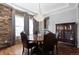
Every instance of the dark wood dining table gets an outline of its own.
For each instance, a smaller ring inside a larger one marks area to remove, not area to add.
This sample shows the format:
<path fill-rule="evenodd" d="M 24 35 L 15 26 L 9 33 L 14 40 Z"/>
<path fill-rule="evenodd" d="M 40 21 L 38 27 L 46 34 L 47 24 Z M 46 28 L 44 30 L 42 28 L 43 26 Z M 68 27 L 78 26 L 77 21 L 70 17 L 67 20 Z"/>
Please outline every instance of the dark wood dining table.
<path fill-rule="evenodd" d="M 43 44 L 44 44 L 44 39 L 45 39 L 44 37 L 44 35 L 34 35 L 34 40 L 31 41 L 35 43 L 38 45 L 38 47 L 42 47 L 43 48 L 44 47 Z M 54 46 L 56 51 L 56 54 L 58 54 L 58 47 L 57 47 L 57 43 Z M 50 35 L 46 37 L 50 37 Z M 52 43 L 53 44 L 56 42 Z M 45 38 L 48 39 L 48 38 Z M 52 39 L 52 38 L 49 38 Z M 41 46 L 42 43 L 42 46 Z M 48 41 L 47 42 L 48 42 Z M 42 47 L 43 46 L 43 47 Z"/>

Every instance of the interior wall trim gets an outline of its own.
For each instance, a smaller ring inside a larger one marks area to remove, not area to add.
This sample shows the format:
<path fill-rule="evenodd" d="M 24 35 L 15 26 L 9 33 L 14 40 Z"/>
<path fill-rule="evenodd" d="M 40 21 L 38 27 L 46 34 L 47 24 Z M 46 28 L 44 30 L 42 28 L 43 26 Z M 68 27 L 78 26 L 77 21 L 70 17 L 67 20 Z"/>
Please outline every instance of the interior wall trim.
<path fill-rule="evenodd" d="M 72 8 L 67 8 L 62 10 L 58 10 L 58 11 L 53 13 L 53 12 L 50 13 L 46 15 L 43 16 L 45 17 L 52 16 L 53 15 L 61 13 L 68 11 L 75 9 L 77 8 L 75 7 L 70 7 Z"/>

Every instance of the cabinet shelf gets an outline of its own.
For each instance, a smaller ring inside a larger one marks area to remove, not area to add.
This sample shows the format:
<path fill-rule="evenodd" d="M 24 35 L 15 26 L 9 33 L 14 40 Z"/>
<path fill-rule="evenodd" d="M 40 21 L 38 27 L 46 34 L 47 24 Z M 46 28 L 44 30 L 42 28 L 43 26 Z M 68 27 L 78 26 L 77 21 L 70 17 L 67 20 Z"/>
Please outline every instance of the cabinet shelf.
<path fill-rule="evenodd" d="M 73 23 L 66 23 L 56 24 L 56 33 L 58 33 L 58 36 L 57 37 L 59 41 L 67 42 L 68 43 L 74 46 L 75 48 L 77 45 L 77 39 L 76 38 L 77 34 L 76 30 L 77 32 L 77 25 L 74 21 Z"/>

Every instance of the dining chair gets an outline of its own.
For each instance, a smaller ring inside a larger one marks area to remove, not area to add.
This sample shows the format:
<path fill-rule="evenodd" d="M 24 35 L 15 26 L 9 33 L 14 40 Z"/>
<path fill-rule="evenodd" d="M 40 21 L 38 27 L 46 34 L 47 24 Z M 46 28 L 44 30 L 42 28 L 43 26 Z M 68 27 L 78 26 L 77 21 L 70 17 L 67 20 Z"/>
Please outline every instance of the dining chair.
<path fill-rule="evenodd" d="M 25 49 L 27 49 L 28 53 L 28 56 L 30 51 L 29 52 L 30 48 L 32 53 L 32 48 L 36 46 L 36 44 L 31 42 L 30 44 L 27 36 L 24 32 L 22 32 L 20 33 L 23 46 L 23 49 L 22 54 L 23 54 Z"/>
<path fill-rule="evenodd" d="M 54 34 L 50 32 L 49 33 L 44 35 L 43 48 L 44 54 L 48 54 L 51 50 L 53 55 L 54 53 L 55 48 L 56 50 L 56 54 L 58 52 L 57 41 L 55 34 Z"/>

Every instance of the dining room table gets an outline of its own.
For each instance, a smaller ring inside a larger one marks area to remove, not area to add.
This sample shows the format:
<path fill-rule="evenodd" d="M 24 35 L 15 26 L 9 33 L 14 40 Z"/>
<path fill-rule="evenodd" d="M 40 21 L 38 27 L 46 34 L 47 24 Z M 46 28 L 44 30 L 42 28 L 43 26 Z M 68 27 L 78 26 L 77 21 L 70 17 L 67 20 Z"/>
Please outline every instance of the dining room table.
<path fill-rule="evenodd" d="M 39 33 L 40 34 L 34 35 L 34 40 L 32 41 L 38 44 L 38 45 L 43 44 L 44 36 L 43 35 Z"/>

